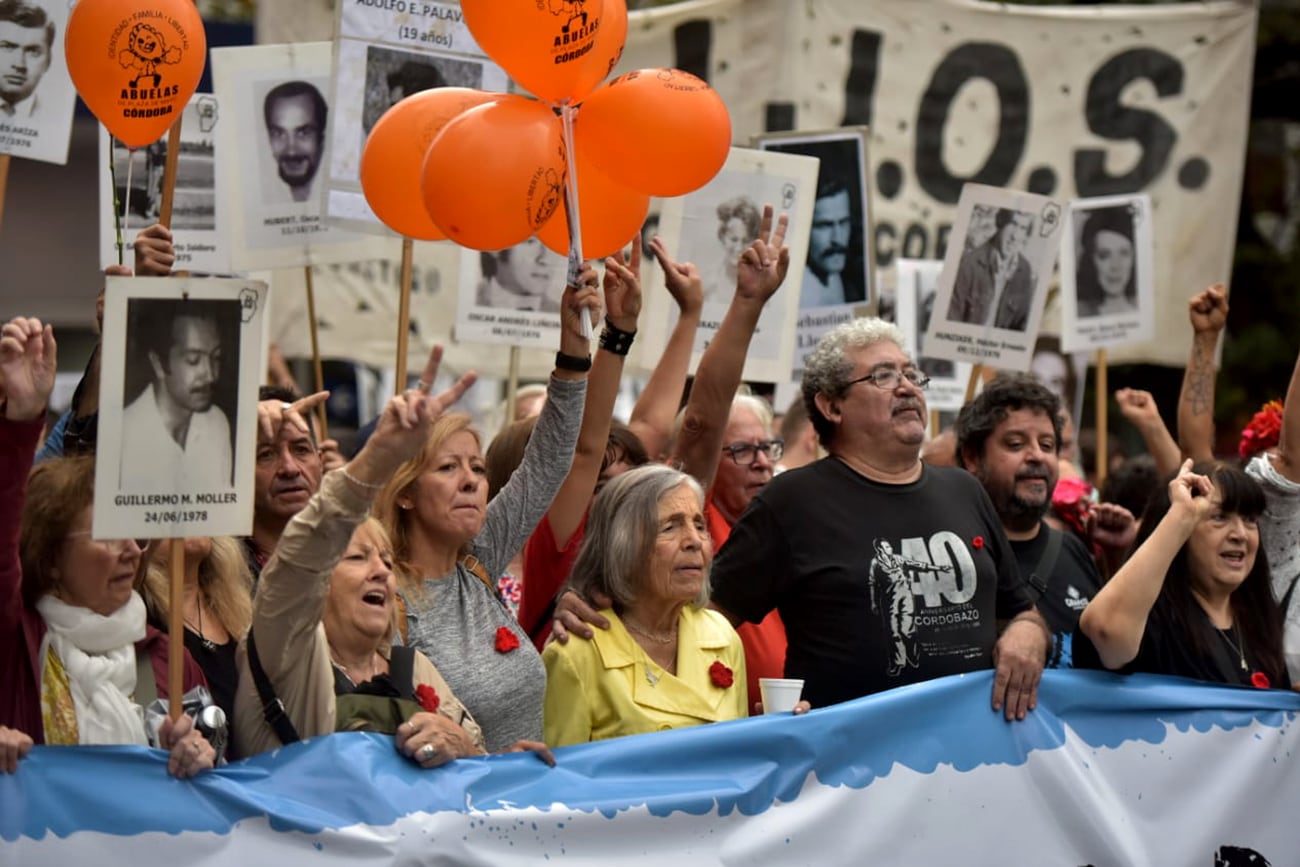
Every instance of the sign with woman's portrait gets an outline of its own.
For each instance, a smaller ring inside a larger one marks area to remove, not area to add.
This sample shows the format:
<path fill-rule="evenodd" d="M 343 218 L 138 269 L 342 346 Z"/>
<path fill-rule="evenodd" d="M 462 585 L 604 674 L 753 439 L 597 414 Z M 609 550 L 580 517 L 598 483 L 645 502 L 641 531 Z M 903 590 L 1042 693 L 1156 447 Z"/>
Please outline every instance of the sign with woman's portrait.
<path fill-rule="evenodd" d="M 1154 256 L 1150 197 L 1145 194 L 1074 200 L 1067 209 L 1061 249 L 1061 287 L 1063 303 L 1062 344 L 1067 351 L 1093 349 L 1149 340 L 1154 336 Z"/>
<path fill-rule="evenodd" d="M 747 380 L 777 383 L 790 381 L 795 352 L 799 273 L 807 252 L 818 161 L 809 157 L 733 147 L 721 172 L 705 186 L 685 196 L 664 201 L 658 230 L 674 260 L 695 263 L 703 278 L 705 298 L 701 323 L 696 334 L 692 366 L 716 333 L 736 290 L 739 257 L 757 237 L 764 205 L 772 205 L 775 221 L 784 213 L 789 221 L 785 242 L 790 251 L 790 270 L 782 287 L 765 308 L 750 345 L 743 374 Z M 646 297 L 639 342 L 646 359 L 658 359 L 679 314 L 664 284 L 661 269 L 643 269 Z"/>
<path fill-rule="evenodd" d="M 957 216 L 937 292 L 935 312 L 926 334 L 926 351 L 929 356 L 979 363 L 1009 370 L 1028 369 L 1057 255 L 1063 214 L 1059 203 L 1044 196 L 968 183 L 962 187 Z"/>
<path fill-rule="evenodd" d="M 95 480 L 94 538 L 170 538 L 203 535 L 245 535 L 251 531 L 258 389 L 266 366 L 266 284 L 254 281 L 210 278 L 108 278 L 105 296 Z"/>

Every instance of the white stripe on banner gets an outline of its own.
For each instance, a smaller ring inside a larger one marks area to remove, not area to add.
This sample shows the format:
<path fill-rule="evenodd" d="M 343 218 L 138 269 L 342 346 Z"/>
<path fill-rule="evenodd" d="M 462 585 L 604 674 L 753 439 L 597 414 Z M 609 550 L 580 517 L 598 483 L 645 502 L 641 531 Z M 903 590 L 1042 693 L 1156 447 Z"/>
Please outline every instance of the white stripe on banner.
<path fill-rule="evenodd" d="M 12 776 L 0 775 L 0 859 L 5 865 L 281 864 L 665 864 L 825 864 L 1278 865 L 1296 863 L 1297 836 L 1291 814 L 1300 797 L 1296 718 L 1300 697 L 1288 692 L 1208 687 L 1174 679 L 1078 672 L 1047 672 L 1037 708 L 1024 722 L 1008 723 L 990 709 L 991 673 L 948 678 L 813 712 L 806 717 L 771 716 L 558 750 L 555 770 L 527 754 L 463 760 L 433 771 L 421 771 L 396 754 L 390 738 L 353 733 L 324 737 L 181 782 L 166 776 L 164 754 L 137 748 L 37 748 Z"/>

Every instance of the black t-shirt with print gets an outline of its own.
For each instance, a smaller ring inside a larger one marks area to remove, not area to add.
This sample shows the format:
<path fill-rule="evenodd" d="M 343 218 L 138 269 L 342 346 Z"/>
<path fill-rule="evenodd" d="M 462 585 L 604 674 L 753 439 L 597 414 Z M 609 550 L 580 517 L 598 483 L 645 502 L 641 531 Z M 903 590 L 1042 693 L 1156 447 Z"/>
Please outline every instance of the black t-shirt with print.
<path fill-rule="evenodd" d="M 1054 635 L 1054 644 L 1049 661 L 1049 667 L 1072 668 L 1072 637 L 1084 608 L 1101 587 L 1101 579 L 1093 559 L 1084 544 L 1073 533 L 1061 532 L 1041 522 L 1039 532 L 1032 540 L 1010 541 L 1021 576 L 1029 587 L 1030 595 Z M 1043 560 L 1053 534 L 1060 537 L 1059 550 L 1048 574 L 1040 574 L 1047 569 Z"/>
<path fill-rule="evenodd" d="M 806 680 L 803 695 L 815 708 L 942 676 L 990 668 L 998 621 L 1030 608 L 1031 598 L 1019 576 L 1012 551 L 985 491 L 970 473 L 952 468 L 926 466 L 917 482 L 901 485 L 876 484 L 833 457 L 776 476 L 750 503 L 715 562 L 712 575 L 714 600 L 725 612 L 757 623 L 774 608 L 779 610 L 788 638 L 785 675 Z"/>

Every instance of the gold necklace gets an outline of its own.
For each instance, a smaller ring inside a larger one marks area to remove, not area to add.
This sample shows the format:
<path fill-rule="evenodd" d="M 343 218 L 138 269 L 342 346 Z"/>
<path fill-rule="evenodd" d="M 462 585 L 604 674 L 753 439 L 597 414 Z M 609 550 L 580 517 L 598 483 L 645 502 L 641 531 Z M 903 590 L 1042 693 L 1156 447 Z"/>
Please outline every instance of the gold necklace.
<path fill-rule="evenodd" d="M 1218 633 L 1228 645 L 1234 653 L 1238 654 L 1240 667 L 1242 671 L 1248 671 L 1249 667 L 1244 652 L 1244 643 L 1237 632 L 1237 625 L 1234 621 L 1231 631 L 1237 634 L 1238 641 L 1236 643 L 1229 637 L 1228 630 L 1216 629 Z"/>
<path fill-rule="evenodd" d="M 662 635 L 649 632 L 637 626 L 631 620 L 624 618 L 624 625 L 632 632 L 660 645 L 668 645 L 676 642 L 678 635 L 676 624 L 667 636 Z"/>

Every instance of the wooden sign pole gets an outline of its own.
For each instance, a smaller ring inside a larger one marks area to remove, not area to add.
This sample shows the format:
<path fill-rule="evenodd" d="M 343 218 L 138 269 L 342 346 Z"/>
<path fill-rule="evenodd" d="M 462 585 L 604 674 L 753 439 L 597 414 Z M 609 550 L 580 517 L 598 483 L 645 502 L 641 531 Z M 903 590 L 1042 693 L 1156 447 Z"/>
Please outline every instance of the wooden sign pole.
<path fill-rule="evenodd" d="M 1095 474 L 1096 484 L 1099 489 L 1105 481 L 1108 468 L 1108 366 L 1106 349 L 1102 348 L 1097 350 L 1096 373 L 1096 414 L 1097 448 Z"/>
<path fill-rule="evenodd" d="M 315 392 L 324 391 L 323 366 L 319 345 L 318 330 L 318 325 L 315 305 L 312 266 L 308 265 L 304 267 L 307 302 L 310 325 L 309 330 L 313 362 Z M 317 406 L 320 441 L 328 438 L 326 403 L 322 403 Z"/>
<path fill-rule="evenodd" d="M 407 373 L 407 361 L 410 325 L 410 299 L 413 271 L 413 239 L 403 237 L 401 259 L 396 367 L 395 394 L 401 394 L 406 387 Z"/>

